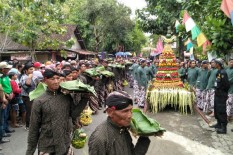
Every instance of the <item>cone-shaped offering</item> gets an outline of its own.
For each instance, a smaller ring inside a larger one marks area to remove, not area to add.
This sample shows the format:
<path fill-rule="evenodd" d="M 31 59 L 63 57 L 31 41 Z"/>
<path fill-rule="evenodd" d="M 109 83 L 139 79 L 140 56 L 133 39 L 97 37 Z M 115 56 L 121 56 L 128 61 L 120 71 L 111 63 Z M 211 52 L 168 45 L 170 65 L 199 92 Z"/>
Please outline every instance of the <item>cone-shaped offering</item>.
<path fill-rule="evenodd" d="M 176 62 L 176 58 L 170 44 L 166 44 L 164 49 L 162 53 L 159 58 L 159 64 L 158 71 L 155 78 L 152 82 L 152 87 L 158 88 L 165 87 L 183 87 L 183 84 L 178 74 L 178 67 Z"/>
<path fill-rule="evenodd" d="M 161 36 L 163 37 L 163 41 L 166 43 L 162 53 L 159 58 L 159 64 L 158 71 L 155 77 L 151 82 L 149 85 L 147 92 L 147 99 L 148 103 L 152 110 L 152 112 L 156 113 L 159 111 L 163 110 L 166 106 L 170 104 L 173 107 L 177 108 L 183 113 L 188 113 L 189 108 L 192 114 L 192 105 L 195 97 L 193 92 L 190 92 L 184 88 L 184 86 L 179 76 L 178 72 L 178 68 L 175 55 L 171 47 L 171 43 L 174 41 L 175 37 L 174 37 L 167 39 L 168 38 Z"/>

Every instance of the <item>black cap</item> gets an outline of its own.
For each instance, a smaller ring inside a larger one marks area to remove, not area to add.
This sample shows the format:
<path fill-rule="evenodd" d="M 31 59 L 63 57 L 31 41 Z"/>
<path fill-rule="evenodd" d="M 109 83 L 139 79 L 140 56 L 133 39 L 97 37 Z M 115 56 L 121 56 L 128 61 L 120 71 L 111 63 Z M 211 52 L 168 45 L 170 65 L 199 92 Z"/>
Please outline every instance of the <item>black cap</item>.
<path fill-rule="evenodd" d="M 216 60 L 215 58 L 215 62 L 220 65 L 223 65 L 223 60 L 221 58 L 217 58 Z"/>
<path fill-rule="evenodd" d="M 141 59 L 140 61 L 141 65 L 142 63 L 146 62 L 146 59 Z"/>
<path fill-rule="evenodd" d="M 106 100 L 106 104 L 108 107 L 109 108 L 115 107 L 113 108 L 116 110 L 121 110 L 127 108 L 130 104 L 133 105 L 133 101 L 131 97 L 129 96 L 127 92 L 121 91 L 115 91 L 111 93 L 110 93 L 107 98 Z"/>
<path fill-rule="evenodd" d="M 206 60 L 203 60 L 202 63 L 203 64 L 207 64 L 210 63 Z"/>
<path fill-rule="evenodd" d="M 55 75 L 56 75 L 60 76 L 61 75 L 57 72 L 50 69 L 45 69 L 45 70 L 43 74 L 44 78 L 51 78 Z"/>
<path fill-rule="evenodd" d="M 73 72 L 70 70 L 63 70 L 63 74 L 66 76 L 67 76 Z"/>

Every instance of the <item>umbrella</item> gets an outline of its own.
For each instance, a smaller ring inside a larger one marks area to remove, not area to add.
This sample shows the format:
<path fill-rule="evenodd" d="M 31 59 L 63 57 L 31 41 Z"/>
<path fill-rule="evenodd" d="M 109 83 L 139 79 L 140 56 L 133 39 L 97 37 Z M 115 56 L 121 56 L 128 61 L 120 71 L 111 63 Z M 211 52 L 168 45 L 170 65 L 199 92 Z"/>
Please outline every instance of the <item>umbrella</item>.
<path fill-rule="evenodd" d="M 129 56 L 133 55 L 129 52 L 125 52 L 124 55 L 128 56 L 129 54 Z"/>
<path fill-rule="evenodd" d="M 118 52 L 114 55 L 119 56 L 123 56 L 124 54 L 124 52 Z"/>

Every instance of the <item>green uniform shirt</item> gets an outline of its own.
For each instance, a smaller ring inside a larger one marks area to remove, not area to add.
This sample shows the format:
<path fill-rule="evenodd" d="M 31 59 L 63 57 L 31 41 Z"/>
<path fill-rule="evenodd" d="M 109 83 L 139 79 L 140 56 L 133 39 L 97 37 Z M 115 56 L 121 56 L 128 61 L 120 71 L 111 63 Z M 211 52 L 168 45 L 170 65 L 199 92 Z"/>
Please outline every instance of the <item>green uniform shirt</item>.
<path fill-rule="evenodd" d="M 0 83 L 2 86 L 4 93 L 10 94 L 12 91 L 11 85 L 10 82 L 10 78 L 8 76 L 2 75 L 0 79 Z"/>
<path fill-rule="evenodd" d="M 198 74 L 197 80 L 196 83 L 196 87 L 201 90 L 207 89 L 206 88 L 206 87 L 208 83 L 209 72 L 208 69 L 199 69 Z"/>
<path fill-rule="evenodd" d="M 137 68 L 140 66 L 136 63 L 135 62 L 132 66 L 133 71 L 133 75 L 134 79 L 138 80 L 137 79 Z"/>
<path fill-rule="evenodd" d="M 154 76 L 157 72 L 158 70 L 158 69 L 153 63 L 150 67 L 152 70 Z"/>
<path fill-rule="evenodd" d="M 179 68 L 178 71 L 179 77 L 181 77 L 185 76 L 185 68 L 183 67 Z"/>
<path fill-rule="evenodd" d="M 149 81 L 153 79 L 154 77 L 153 73 L 150 67 L 146 66 L 144 67 L 145 69 L 148 82 Z"/>
<path fill-rule="evenodd" d="M 214 87 L 214 85 L 216 80 L 216 76 L 218 69 L 212 69 L 211 68 L 210 73 L 207 86 L 206 88 L 207 90 L 215 88 Z"/>
<path fill-rule="evenodd" d="M 188 73 L 187 81 L 189 85 L 194 86 L 196 85 L 196 81 L 198 76 L 198 68 L 196 67 L 194 68 L 189 68 L 188 71 L 187 75 Z"/>
<path fill-rule="evenodd" d="M 227 73 L 230 86 L 230 87 L 228 91 L 229 94 L 233 94 L 233 68 L 227 68 L 226 70 L 226 74 Z"/>
<path fill-rule="evenodd" d="M 178 69 L 178 73 L 180 77 L 185 75 L 185 69 L 182 67 Z"/>
<path fill-rule="evenodd" d="M 138 85 L 141 86 L 147 87 L 148 80 L 147 79 L 145 67 L 143 69 L 140 65 L 137 70 L 138 76 Z"/>

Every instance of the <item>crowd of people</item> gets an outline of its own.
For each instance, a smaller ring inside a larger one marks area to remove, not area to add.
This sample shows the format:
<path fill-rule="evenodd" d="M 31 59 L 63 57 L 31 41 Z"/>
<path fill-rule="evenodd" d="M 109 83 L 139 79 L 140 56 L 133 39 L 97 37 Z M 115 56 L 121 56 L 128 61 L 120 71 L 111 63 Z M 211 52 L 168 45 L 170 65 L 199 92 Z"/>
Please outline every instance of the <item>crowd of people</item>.
<path fill-rule="evenodd" d="M 57 139 L 52 139 L 50 131 L 57 131 L 55 135 L 63 135 L 65 132 L 70 133 L 73 129 L 69 126 L 80 126 L 78 119 L 81 113 L 88 105 L 92 109 L 93 114 L 97 114 L 100 109 L 107 106 L 105 103 L 108 94 L 114 91 L 124 91 L 124 81 L 130 78 L 130 63 L 125 65 L 126 60 L 122 59 L 112 60 L 105 60 L 107 59 L 96 61 L 94 58 L 93 60 L 67 61 L 56 62 L 48 61 L 43 64 L 39 62 L 27 62 L 23 64 L 17 62 L 8 62 L 4 61 L 0 63 L 1 77 L 0 83 L 2 90 L 2 99 L 1 97 L 2 108 L 0 117 L 2 121 L 0 121 L 2 126 L 1 125 L 0 139 L 1 143 L 9 142 L 10 140 L 6 138 L 12 135 L 9 134 L 16 131 L 12 128 L 24 127 L 26 131 L 29 131 L 28 138 L 28 145 L 27 154 L 33 154 L 36 148 L 37 144 L 41 144 L 38 147 L 42 154 L 47 152 L 56 152 L 61 150 L 50 147 L 48 145 L 51 141 L 55 141 L 57 145 L 55 148 L 62 148 L 67 147 L 63 151 L 67 152 L 68 146 L 61 145 L 64 143 Z M 98 95 L 96 96 L 83 93 L 70 94 L 73 101 L 67 102 L 71 100 L 65 97 L 60 93 L 59 86 L 59 82 L 70 81 L 73 80 L 79 80 L 86 84 L 93 86 Z M 100 76 L 93 76 L 86 73 L 85 70 L 97 67 L 102 65 L 107 70 L 114 73 L 114 77 Z M 30 100 L 29 94 L 34 90 L 41 81 L 46 84 L 48 89 L 44 95 L 34 100 Z M 52 106 L 54 103 L 63 103 L 59 101 L 63 101 L 67 103 L 66 107 L 60 108 L 61 106 Z M 125 67 L 117 68 L 119 67 L 109 67 L 108 64 L 118 64 Z M 47 126 L 49 121 L 54 122 L 51 127 Z M 68 135 L 65 134 L 63 140 L 68 139 Z M 52 104 L 42 104 L 45 102 L 51 103 Z M 58 114 L 62 114 L 62 119 L 58 115 Z M 39 139 L 43 136 L 43 142 Z M 49 139 L 45 139 L 46 136 L 50 137 Z M 52 96 L 56 96 L 56 98 L 51 98 Z M 61 126 L 59 129 L 56 125 Z M 58 98 L 60 94 L 62 97 Z M 51 112 L 55 109 L 53 114 Z M 49 112 L 45 110 L 50 110 L 50 114 Z M 63 109 L 69 109 L 66 111 Z M 71 122 L 68 125 L 67 122 Z M 42 128 L 46 131 L 41 130 Z M 64 111 L 59 111 L 60 109 Z"/>
<path fill-rule="evenodd" d="M 107 141 L 108 144 L 110 139 L 101 139 L 99 135 L 104 134 L 109 130 L 105 127 L 114 128 L 116 123 L 121 131 L 122 127 L 128 136 L 127 127 L 130 125 L 128 123 L 132 116 L 131 110 L 133 104 L 137 104 L 139 108 L 147 109 L 146 97 L 146 93 L 149 82 L 153 79 L 157 72 L 159 63 L 158 59 L 151 60 L 140 58 L 125 59 L 121 58 L 111 59 L 74 60 L 57 62 L 55 61 L 48 61 L 43 64 L 39 62 L 27 62 L 23 65 L 17 61 L 10 64 L 6 61 L 0 62 L 0 97 L 1 101 L 0 120 L 0 143 L 10 142 L 7 138 L 14 132 L 13 128 L 24 127 L 26 131 L 29 131 L 28 140 L 27 155 L 33 155 L 38 144 L 38 150 L 40 155 L 53 154 L 73 154 L 72 149 L 70 147 L 70 134 L 73 130 L 73 126 L 80 127 L 79 118 L 82 111 L 89 105 L 94 114 L 98 114 L 98 111 L 103 108 L 107 109 L 108 118 L 104 125 L 101 125 L 91 137 L 89 144 L 91 154 L 101 154 L 101 152 L 108 152 L 116 149 L 122 146 L 109 146 L 108 150 L 103 150 L 98 148 Z M 217 124 L 210 126 L 216 128 L 217 133 L 227 134 L 226 127 L 229 120 L 233 113 L 233 60 L 231 58 L 227 67 L 221 59 L 214 59 L 210 62 L 205 60 L 198 64 L 195 60 L 184 62 L 177 60 L 178 70 L 179 76 L 184 83 L 187 82 L 191 88 L 196 94 L 196 99 L 197 107 L 205 113 L 217 119 Z M 67 96 L 61 92 L 59 85 L 63 81 L 79 80 L 88 85 L 94 86 L 97 96 L 83 93 L 75 93 Z M 44 82 L 47 86 L 46 92 L 41 96 L 34 100 L 30 100 L 29 94 L 34 90 L 40 82 Z M 97 67 L 101 66 L 108 71 L 114 73 L 114 76 L 91 75 L 84 71 L 88 69 Z M 126 80 L 128 81 L 129 87 L 133 89 L 133 99 L 123 92 Z M 129 143 L 130 147 L 122 152 L 132 151 L 131 140 L 127 135 L 125 143 Z M 141 140 L 149 145 L 149 139 L 141 136 Z M 109 64 L 117 64 L 125 67 L 118 67 Z M 120 134 L 118 132 L 110 134 Z M 147 148 L 142 151 L 146 152 Z"/>
<path fill-rule="evenodd" d="M 196 95 L 196 103 L 198 108 L 206 114 L 211 117 L 215 117 L 217 121 L 217 124 L 211 125 L 210 128 L 216 128 L 216 132 L 219 134 L 226 134 L 227 130 L 227 126 L 228 122 L 232 119 L 233 113 L 233 104 L 232 100 L 233 86 L 233 59 L 229 59 L 228 66 L 223 59 L 220 58 L 216 59 L 212 59 L 209 63 L 206 59 L 200 62 L 193 60 L 188 63 L 180 62 L 178 71 L 181 78 L 183 82 L 188 82 L 188 83 L 194 91 Z"/>

